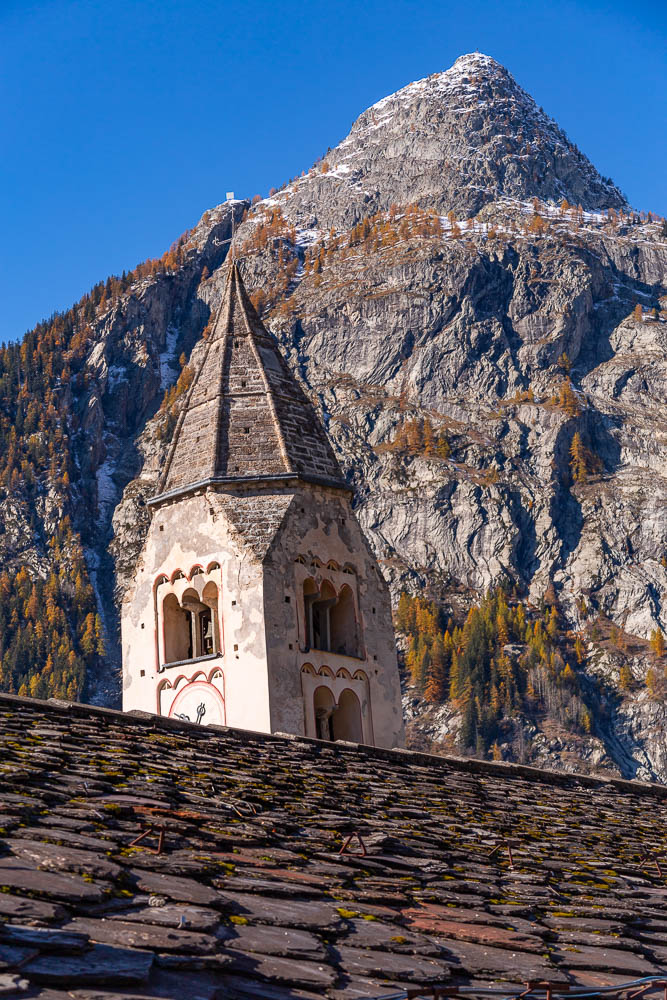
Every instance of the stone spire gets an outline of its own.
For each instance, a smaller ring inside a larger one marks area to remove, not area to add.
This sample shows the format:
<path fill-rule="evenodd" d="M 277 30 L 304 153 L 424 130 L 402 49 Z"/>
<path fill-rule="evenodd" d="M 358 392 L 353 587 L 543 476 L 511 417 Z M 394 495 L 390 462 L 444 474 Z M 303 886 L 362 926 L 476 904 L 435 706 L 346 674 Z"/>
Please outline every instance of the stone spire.
<path fill-rule="evenodd" d="M 168 458 L 153 504 L 213 483 L 228 485 L 261 480 L 301 480 L 348 489 L 325 433 L 309 401 L 291 373 L 272 336 L 266 331 L 247 294 L 236 262 L 230 262 L 224 296 L 176 427 Z"/>

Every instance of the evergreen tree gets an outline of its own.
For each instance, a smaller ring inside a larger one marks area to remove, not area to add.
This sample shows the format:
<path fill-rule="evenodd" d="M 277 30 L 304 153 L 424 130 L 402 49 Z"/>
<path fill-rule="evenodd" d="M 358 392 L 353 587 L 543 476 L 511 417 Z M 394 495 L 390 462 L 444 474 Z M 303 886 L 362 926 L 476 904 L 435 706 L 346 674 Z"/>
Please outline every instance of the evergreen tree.
<path fill-rule="evenodd" d="M 450 458 L 451 454 L 451 447 L 446 435 L 442 430 L 437 436 L 436 451 L 437 455 L 442 459 L 446 460 Z"/>
<path fill-rule="evenodd" d="M 433 703 L 439 703 L 444 700 L 447 680 L 446 665 L 446 651 L 444 642 L 440 635 L 436 635 L 430 650 L 430 664 L 424 690 L 426 700 Z"/>
<path fill-rule="evenodd" d="M 561 384 L 558 399 L 559 405 L 569 417 L 578 417 L 581 411 L 578 399 L 574 391 L 569 378 L 565 378 Z"/>
<path fill-rule="evenodd" d="M 570 464 L 573 480 L 579 483 L 585 483 L 588 477 L 585 454 L 580 434 L 577 430 L 573 436 L 570 448 Z"/>
<path fill-rule="evenodd" d="M 432 425 L 429 420 L 425 420 L 423 424 L 423 445 L 424 453 L 429 456 L 435 454 L 436 442 Z"/>

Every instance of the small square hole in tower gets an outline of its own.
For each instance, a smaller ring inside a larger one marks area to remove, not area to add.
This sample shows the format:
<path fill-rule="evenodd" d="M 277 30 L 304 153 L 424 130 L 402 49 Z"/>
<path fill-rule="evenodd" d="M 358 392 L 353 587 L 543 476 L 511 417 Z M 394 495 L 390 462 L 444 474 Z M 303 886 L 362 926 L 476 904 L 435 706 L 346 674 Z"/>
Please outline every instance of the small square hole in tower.
<path fill-rule="evenodd" d="M 244 427 L 244 434 L 249 434 L 250 432 L 250 428 L 248 427 Z"/>

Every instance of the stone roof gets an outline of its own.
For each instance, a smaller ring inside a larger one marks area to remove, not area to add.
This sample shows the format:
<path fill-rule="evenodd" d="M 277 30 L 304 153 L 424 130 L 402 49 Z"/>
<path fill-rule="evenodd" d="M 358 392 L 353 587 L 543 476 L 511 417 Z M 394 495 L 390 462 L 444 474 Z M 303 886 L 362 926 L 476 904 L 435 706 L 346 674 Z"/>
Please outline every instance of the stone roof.
<path fill-rule="evenodd" d="M 218 482 L 230 483 L 269 478 L 298 478 L 326 483 L 348 489 L 325 433 L 312 406 L 289 369 L 274 339 L 264 327 L 246 292 L 236 261 L 229 265 L 224 295 L 178 422 L 156 500 L 201 485 Z"/>
<path fill-rule="evenodd" d="M 210 499 L 211 506 L 216 513 L 223 513 L 228 525 L 239 543 L 247 549 L 251 550 L 260 562 L 265 557 L 271 544 L 277 537 L 286 513 L 295 496 L 291 491 L 280 494 L 254 492 L 248 496 L 238 493 L 219 493 Z"/>
<path fill-rule="evenodd" d="M 578 777 L 528 768 L 195 725 L 165 718 L 1 695 L 0 700 L 0 996 L 9 983 L 22 984 L 22 996 L 56 1000 L 112 1000 L 118 996 L 210 998 L 363 998 L 434 983 L 502 986 L 509 994 L 528 980 L 601 985 L 659 973 L 667 967 L 667 863 L 663 858 L 667 788 L 619 780 Z"/>

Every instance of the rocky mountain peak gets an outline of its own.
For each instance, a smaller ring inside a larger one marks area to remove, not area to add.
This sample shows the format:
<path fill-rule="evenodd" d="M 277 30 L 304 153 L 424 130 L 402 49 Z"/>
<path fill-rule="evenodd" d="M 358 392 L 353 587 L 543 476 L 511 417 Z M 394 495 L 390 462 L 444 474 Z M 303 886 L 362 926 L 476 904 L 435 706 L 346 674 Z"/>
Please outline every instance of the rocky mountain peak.
<path fill-rule="evenodd" d="M 501 73 L 507 74 L 507 70 L 493 58 L 476 50 L 475 52 L 464 54 L 458 57 L 451 68 L 446 72 L 452 75 L 456 72 L 463 73 L 476 71 L 477 72 L 486 72 L 490 74 Z"/>
<path fill-rule="evenodd" d="M 567 202 L 591 210 L 626 208 L 626 200 L 610 179 L 603 177 L 557 125 L 499 62 L 488 56 L 477 52 L 460 56 L 450 69 L 414 82 L 377 102 L 358 117 L 347 137 L 294 186 L 288 202 L 299 222 L 316 219 L 318 224 L 347 228 L 364 216 L 388 209 L 391 204 L 413 204 L 445 214 L 451 210 L 466 218 L 476 214 L 487 204 L 506 197 L 522 202 L 537 197 L 544 201 Z"/>
<path fill-rule="evenodd" d="M 667 626 L 667 248 L 662 221 L 643 213 L 582 210 L 622 204 L 621 194 L 601 176 L 503 67 L 488 56 L 472 52 L 446 70 L 411 84 L 360 114 L 346 139 L 307 172 L 257 204 L 232 200 L 209 211 L 162 256 L 96 286 L 77 304 L 0 354 L 0 435 L 6 444 L 0 478 L 3 650 L 0 690 L 118 703 L 118 605 L 137 568 L 155 494 L 192 382 L 213 339 L 211 321 L 224 299 L 231 230 L 250 301 L 314 405 L 356 496 L 356 511 L 393 591 L 431 597 L 459 627 L 481 595 L 502 583 L 510 588 L 489 598 L 483 620 L 498 623 L 493 656 L 480 659 L 474 690 L 462 674 L 428 673 L 406 611 L 400 642 L 415 681 L 406 696 L 406 715 L 418 746 L 492 753 L 565 769 L 611 767 L 624 775 L 667 780 L 667 675 L 663 644 Z M 55 582 L 53 628 L 36 629 Z M 457 687 L 474 695 L 462 715 Z"/>

